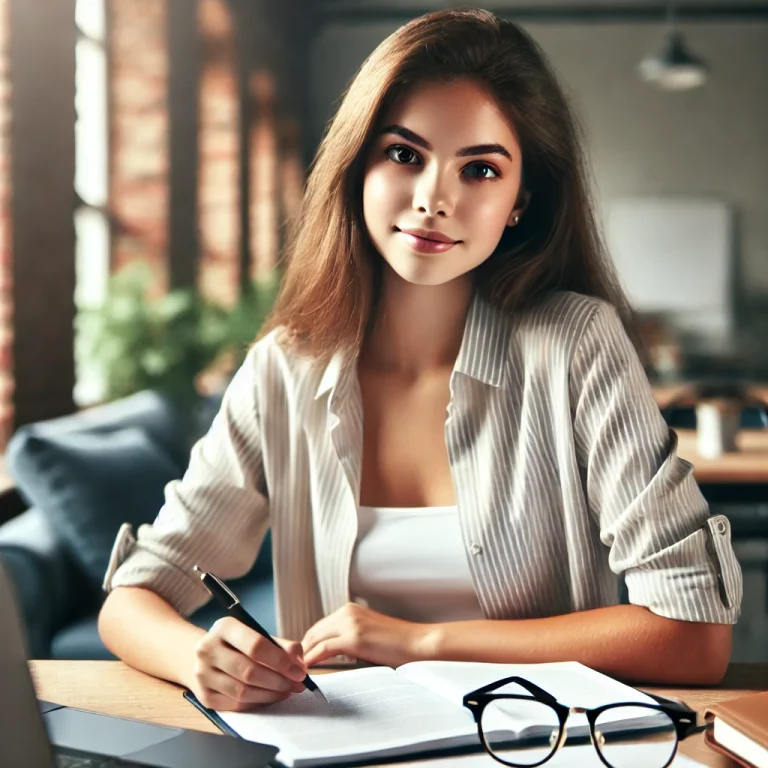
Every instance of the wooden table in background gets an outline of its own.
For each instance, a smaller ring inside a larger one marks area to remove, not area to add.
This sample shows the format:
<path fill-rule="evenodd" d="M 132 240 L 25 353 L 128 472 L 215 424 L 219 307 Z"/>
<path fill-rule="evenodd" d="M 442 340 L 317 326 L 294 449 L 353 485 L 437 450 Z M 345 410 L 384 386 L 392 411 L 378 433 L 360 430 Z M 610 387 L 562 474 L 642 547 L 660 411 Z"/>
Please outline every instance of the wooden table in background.
<path fill-rule="evenodd" d="M 652 384 L 653 393 L 659 408 L 663 410 L 671 406 L 691 407 L 695 405 L 697 399 L 696 390 L 697 382 L 679 382 L 666 384 Z M 760 403 L 768 407 L 768 384 L 744 384 L 743 389 L 745 396 L 756 403 Z"/>
<path fill-rule="evenodd" d="M 181 688 L 140 673 L 117 661 L 71 661 L 45 660 L 30 662 L 38 696 L 43 700 L 118 716 L 144 720 L 170 726 L 217 732 L 214 726 L 181 697 Z M 694 709 L 700 710 L 709 705 L 758 690 L 768 690 L 768 664 L 738 664 L 731 666 L 723 683 L 715 689 L 691 688 L 649 688 L 664 695 L 681 699 Z M 711 750 L 704 744 L 702 735 L 696 735 L 681 743 L 680 752 L 713 768 L 725 768 L 734 764 Z"/>
<path fill-rule="evenodd" d="M 741 429 L 736 440 L 738 451 L 731 453 L 725 453 L 714 459 L 709 459 L 699 456 L 696 446 L 696 431 L 688 429 L 675 429 L 679 439 L 678 450 L 679 455 L 694 464 L 694 476 L 699 483 L 768 483 L 768 429 Z"/>

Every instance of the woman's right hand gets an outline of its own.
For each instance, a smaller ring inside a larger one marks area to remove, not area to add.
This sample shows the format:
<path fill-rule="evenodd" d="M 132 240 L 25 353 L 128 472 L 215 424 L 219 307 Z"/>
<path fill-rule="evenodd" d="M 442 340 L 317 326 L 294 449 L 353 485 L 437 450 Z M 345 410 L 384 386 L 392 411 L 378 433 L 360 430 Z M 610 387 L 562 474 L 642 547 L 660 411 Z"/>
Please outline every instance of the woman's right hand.
<path fill-rule="evenodd" d="M 195 647 L 195 659 L 191 689 L 201 703 L 209 708 L 228 711 L 243 711 L 257 706 L 287 699 L 290 695 L 304 690 L 303 680 L 306 674 L 301 643 L 276 639 L 282 647 L 277 647 L 268 640 L 233 617 L 226 617 L 216 621 Z"/>

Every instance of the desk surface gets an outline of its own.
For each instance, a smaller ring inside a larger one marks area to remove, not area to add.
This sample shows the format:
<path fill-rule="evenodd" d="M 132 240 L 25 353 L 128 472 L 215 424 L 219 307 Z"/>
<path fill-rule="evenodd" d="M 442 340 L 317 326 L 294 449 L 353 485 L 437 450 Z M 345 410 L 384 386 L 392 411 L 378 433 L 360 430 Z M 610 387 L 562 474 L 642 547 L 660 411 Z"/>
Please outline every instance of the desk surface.
<path fill-rule="evenodd" d="M 694 476 L 699 483 L 768 483 L 768 429 L 742 429 L 736 437 L 738 452 L 726 453 L 715 459 L 706 459 L 699 456 L 696 446 L 696 431 L 688 429 L 675 429 L 679 439 L 678 448 L 679 455 L 694 464 Z"/>
<path fill-rule="evenodd" d="M 216 728 L 181 697 L 181 688 L 135 671 L 121 662 L 111 661 L 66 661 L 47 660 L 30 662 L 38 696 L 44 700 L 119 716 L 135 718 L 171 726 L 215 732 Z M 699 710 L 706 706 L 757 690 L 768 690 L 768 665 L 761 664 L 745 665 L 731 665 L 723 684 L 716 689 L 674 688 L 655 689 L 664 695 L 682 699 L 693 708 Z M 697 735 L 681 743 L 681 752 L 713 768 L 725 768 L 734 764 L 710 750 L 704 743 L 701 736 Z"/>

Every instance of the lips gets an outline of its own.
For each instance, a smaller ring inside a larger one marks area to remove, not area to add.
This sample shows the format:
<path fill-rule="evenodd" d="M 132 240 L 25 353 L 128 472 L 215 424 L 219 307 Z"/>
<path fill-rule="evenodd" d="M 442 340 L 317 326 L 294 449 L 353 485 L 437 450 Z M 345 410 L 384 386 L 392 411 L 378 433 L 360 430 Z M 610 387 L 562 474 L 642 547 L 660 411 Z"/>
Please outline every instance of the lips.
<path fill-rule="evenodd" d="M 461 241 L 455 240 L 437 231 L 415 228 L 413 229 L 399 229 L 403 233 L 429 241 L 439 243 L 454 244 Z"/>
<path fill-rule="evenodd" d="M 395 227 L 395 231 L 403 238 L 406 244 L 413 252 L 426 255 L 442 254 L 454 248 L 460 241 L 455 241 L 438 232 L 420 229 L 406 230 L 400 230 Z M 432 239 L 440 236 L 441 240 Z M 428 233 L 432 236 L 430 237 L 424 236 Z"/>

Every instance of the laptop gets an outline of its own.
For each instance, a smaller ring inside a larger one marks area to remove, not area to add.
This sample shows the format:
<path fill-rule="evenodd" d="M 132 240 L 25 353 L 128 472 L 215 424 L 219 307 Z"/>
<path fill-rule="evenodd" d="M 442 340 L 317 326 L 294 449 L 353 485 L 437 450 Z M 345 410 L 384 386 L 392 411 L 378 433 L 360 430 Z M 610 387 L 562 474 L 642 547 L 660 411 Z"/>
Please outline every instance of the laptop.
<path fill-rule="evenodd" d="M 0 713 L 0 764 L 5 768 L 209 768 L 261 768 L 270 764 L 277 754 L 278 748 L 232 737 L 163 726 L 100 714 L 37 700 L 27 662 L 26 648 L 19 614 L 9 579 L 0 566 Z"/>

